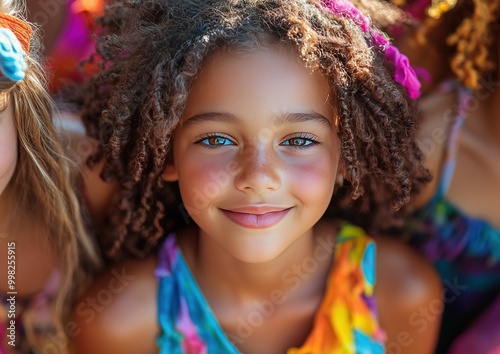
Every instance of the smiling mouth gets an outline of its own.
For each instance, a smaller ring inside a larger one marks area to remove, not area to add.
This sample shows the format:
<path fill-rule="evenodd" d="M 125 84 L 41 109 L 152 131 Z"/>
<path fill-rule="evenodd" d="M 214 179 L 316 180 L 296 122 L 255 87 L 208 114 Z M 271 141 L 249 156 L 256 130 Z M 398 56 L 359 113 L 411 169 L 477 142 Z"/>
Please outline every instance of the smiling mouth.
<path fill-rule="evenodd" d="M 271 227 L 277 224 L 287 215 L 291 208 L 286 209 L 278 210 L 261 213 L 249 213 L 237 211 L 233 211 L 221 209 L 224 214 L 232 221 L 237 224 L 246 228 L 258 229 Z"/>

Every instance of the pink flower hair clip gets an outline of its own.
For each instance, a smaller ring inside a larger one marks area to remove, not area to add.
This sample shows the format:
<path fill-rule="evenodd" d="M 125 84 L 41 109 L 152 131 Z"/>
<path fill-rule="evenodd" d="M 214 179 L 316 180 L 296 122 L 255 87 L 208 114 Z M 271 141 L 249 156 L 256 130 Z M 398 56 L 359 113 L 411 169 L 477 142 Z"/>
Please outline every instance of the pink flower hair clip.
<path fill-rule="evenodd" d="M 382 32 L 372 27 L 370 20 L 365 16 L 348 0 L 323 0 L 321 4 L 335 15 L 349 19 L 359 26 L 364 33 L 372 37 L 374 42 L 385 55 L 385 59 L 393 63 L 395 72 L 394 77 L 395 81 L 405 87 L 410 98 L 415 99 L 419 97 L 421 84 L 417 77 L 415 71 L 411 66 L 407 57 L 401 53 L 396 47 L 392 45 Z"/>

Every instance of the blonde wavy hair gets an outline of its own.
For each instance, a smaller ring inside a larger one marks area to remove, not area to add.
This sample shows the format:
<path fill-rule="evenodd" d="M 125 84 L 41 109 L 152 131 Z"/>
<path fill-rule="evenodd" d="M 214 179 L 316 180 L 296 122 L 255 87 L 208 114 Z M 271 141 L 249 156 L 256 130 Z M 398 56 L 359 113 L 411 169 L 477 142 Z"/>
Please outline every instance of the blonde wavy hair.
<path fill-rule="evenodd" d="M 9 195 L 13 196 L 13 211 L 18 215 L 26 214 L 36 215 L 44 224 L 48 243 L 59 257 L 59 268 L 61 279 L 56 296 L 53 300 L 52 307 L 56 328 L 61 332 L 63 322 L 68 319 L 73 302 L 87 283 L 89 278 L 100 266 L 100 258 L 92 240 L 84 226 L 78 199 L 73 188 L 72 175 L 75 170 L 70 168 L 70 164 L 64 153 L 53 126 L 53 116 L 56 112 L 54 104 L 47 91 L 47 82 L 38 62 L 39 40 L 35 31 L 30 44 L 31 50 L 26 56 L 28 67 L 25 78 L 9 90 L 9 98 L 14 110 L 14 119 L 18 134 L 18 159 L 16 169 L 8 187 Z M 24 7 L 20 0 L 0 0 L 0 12 L 23 19 Z"/>
<path fill-rule="evenodd" d="M 404 47 L 409 46 L 409 55 L 414 65 L 423 65 L 431 74 L 433 80 L 436 84 L 451 77 L 455 77 L 465 86 L 473 90 L 481 87 L 481 79 L 493 73 L 498 75 L 500 20 L 500 0 L 457 0 L 455 6 L 440 12 L 438 18 L 425 17 L 415 31 L 412 39 L 414 43 L 400 43 Z M 403 7 L 410 5 L 412 1 L 398 0 L 389 0 L 394 4 Z M 436 53 L 433 57 L 432 53 Z"/>
<path fill-rule="evenodd" d="M 490 72 L 497 69 L 495 60 L 492 57 L 491 46 L 500 40 L 498 31 L 494 31 L 490 28 L 495 25 L 498 27 L 500 4 L 499 0 L 472 0 L 473 8 L 470 15 L 463 18 L 460 24 L 452 34 L 447 39 L 447 44 L 456 48 L 456 51 L 450 61 L 450 66 L 456 77 L 462 81 L 464 85 L 472 89 L 478 88 L 481 76 L 485 73 Z"/>

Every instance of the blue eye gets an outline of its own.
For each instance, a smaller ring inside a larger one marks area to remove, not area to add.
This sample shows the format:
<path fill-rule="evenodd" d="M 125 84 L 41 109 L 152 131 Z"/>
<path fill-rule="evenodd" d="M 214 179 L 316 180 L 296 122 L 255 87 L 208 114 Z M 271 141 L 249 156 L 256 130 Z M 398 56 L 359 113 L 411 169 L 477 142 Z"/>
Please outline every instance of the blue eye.
<path fill-rule="evenodd" d="M 281 143 L 282 146 L 286 146 L 300 148 L 304 148 L 319 143 L 311 137 L 308 138 L 304 137 L 293 137 L 286 140 Z"/>
<path fill-rule="evenodd" d="M 294 138 L 287 140 L 284 142 L 283 143 L 284 146 L 307 146 L 313 143 L 313 142 L 307 139 L 301 138 Z"/>
<path fill-rule="evenodd" d="M 210 147 L 228 146 L 235 145 L 231 140 L 222 136 L 216 135 L 212 136 L 203 137 L 197 141 L 195 142 L 205 146 Z"/>

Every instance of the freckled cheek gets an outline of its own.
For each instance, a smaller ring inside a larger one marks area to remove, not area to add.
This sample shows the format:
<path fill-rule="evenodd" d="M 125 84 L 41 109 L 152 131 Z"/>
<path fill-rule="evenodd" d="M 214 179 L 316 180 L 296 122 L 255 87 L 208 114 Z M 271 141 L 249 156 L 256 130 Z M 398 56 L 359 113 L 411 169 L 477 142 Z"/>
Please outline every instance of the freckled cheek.
<path fill-rule="evenodd" d="M 183 196 L 189 198 L 190 196 L 195 197 L 201 195 L 205 200 L 209 200 L 215 197 L 224 191 L 227 187 L 232 185 L 234 176 L 239 166 L 231 159 L 226 157 L 202 156 L 184 156 L 183 162 L 181 163 L 179 177 L 181 192 Z M 196 196 L 191 195 L 196 194 Z"/>
<path fill-rule="evenodd" d="M 334 186 L 337 167 L 337 162 L 331 159 L 325 158 L 317 158 L 312 160 L 290 165 L 290 167 L 286 173 L 290 181 L 291 188 L 296 194 L 304 199 L 312 202 L 319 201 L 323 199 L 328 203 L 329 203 Z"/>

